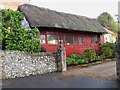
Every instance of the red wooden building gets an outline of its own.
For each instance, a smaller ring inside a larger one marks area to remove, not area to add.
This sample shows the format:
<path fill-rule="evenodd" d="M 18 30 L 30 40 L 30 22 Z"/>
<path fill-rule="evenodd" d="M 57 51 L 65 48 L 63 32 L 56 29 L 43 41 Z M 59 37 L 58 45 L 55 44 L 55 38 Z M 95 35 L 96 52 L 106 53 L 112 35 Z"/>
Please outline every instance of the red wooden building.
<path fill-rule="evenodd" d="M 24 4 L 24 5 L 19 6 L 18 10 L 19 10 L 23 13 L 31 28 L 37 27 L 40 31 L 40 44 L 45 47 L 48 52 L 56 52 L 59 45 L 59 41 L 61 40 L 66 49 L 67 55 L 68 56 L 74 53 L 79 54 L 84 54 L 84 50 L 87 48 L 92 48 L 96 50 L 97 52 L 99 44 L 101 44 L 104 42 L 103 33 L 107 33 L 106 32 L 102 26 L 99 23 L 96 19 L 92 19 L 82 16 L 69 14 L 67 13 L 58 12 L 56 11 L 43 8 L 42 8 L 28 4 Z"/>

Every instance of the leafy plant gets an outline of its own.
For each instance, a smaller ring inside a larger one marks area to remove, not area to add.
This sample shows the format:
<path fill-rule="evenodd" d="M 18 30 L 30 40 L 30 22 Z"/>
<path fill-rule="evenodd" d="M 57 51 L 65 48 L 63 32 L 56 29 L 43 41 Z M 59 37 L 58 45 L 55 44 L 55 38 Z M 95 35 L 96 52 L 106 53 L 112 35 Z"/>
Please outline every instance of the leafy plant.
<path fill-rule="evenodd" d="M 81 55 L 73 54 L 68 58 L 66 60 L 67 65 L 74 65 L 81 64 L 85 64 L 89 63 L 88 58 L 87 60 L 86 55 Z"/>
<path fill-rule="evenodd" d="M 66 63 L 67 65 L 71 65 L 72 63 L 73 62 L 71 58 L 66 58 Z"/>
<path fill-rule="evenodd" d="M 100 54 L 103 58 L 106 58 L 115 57 L 115 44 L 113 43 L 106 43 L 104 44 L 103 44 L 99 46 Z"/>
<path fill-rule="evenodd" d="M 86 52 L 86 56 L 89 61 L 94 61 L 96 57 L 96 53 L 94 49 L 90 48 L 88 48 L 84 51 Z"/>
<path fill-rule="evenodd" d="M 101 56 L 96 56 L 95 61 L 99 61 L 103 60 L 103 57 Z"/>
<path fill-rule="evenodd" d="M 79 64 L 80 63 L 76 60 L 72 63 L 75 65 Z"/>
<path fill-rule="evenodd" d="M 72 54 L 70 57 L 70 58 L 75 59 L 79 58 L 78 57 L 77 54 Z"/>
<path fill-rule="evenodd" d="M 0 11 L 2 14 L 2 18 L 3 18 L 2 22 L 0 22 L 2 25 L 2 49 L 5 50 L 16 50 L 29 52 L 33 53 L 34 52 L 40 52 L 41 50 L 40 45 L 39 47 L 40 42 L 39 37 L 38 39 L 37 34 L 39 34 L 40 33 L 38 29 L 37 28 L 26 30 L 23 28 L 22 29 L 21 21 L 22 21 L 24 17 L 22 13 L 18 11 L 14 11 L 9 9 L 3 9 L 5 10 L 0 10 Z"/>
<path fill-rule="evenodd" d="M 78 62 L 80 64 L 86 64 L 90 62 L 86 59 L 79 59 Z"/>
<path fill-rule="evenodd" d="M 87 59 L 86 55 L 79 55 L 79 59 Z"/>

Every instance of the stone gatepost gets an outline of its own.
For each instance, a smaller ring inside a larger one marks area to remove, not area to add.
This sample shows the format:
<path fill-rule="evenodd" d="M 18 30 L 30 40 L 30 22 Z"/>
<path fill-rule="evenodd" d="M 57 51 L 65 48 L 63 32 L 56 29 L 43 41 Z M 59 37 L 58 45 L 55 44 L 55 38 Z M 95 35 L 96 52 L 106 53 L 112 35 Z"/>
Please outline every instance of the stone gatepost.
<path fill-rule="evenodd" d="M 57 68 L 58 70 L 56 71 L 66 71 L 67 70 L 66 65 L 66 51 L 65 46 L 64 48 L 61 41 L 60 43 L 60 47 L 59 45 L 56 58 L 57 60 Z"/>
<path fill-rule="evenodd" d="M 118 37 L 116 49 L 116 66 L 118 79 L 120 79 L 120 30 L 118 33 Z"/>

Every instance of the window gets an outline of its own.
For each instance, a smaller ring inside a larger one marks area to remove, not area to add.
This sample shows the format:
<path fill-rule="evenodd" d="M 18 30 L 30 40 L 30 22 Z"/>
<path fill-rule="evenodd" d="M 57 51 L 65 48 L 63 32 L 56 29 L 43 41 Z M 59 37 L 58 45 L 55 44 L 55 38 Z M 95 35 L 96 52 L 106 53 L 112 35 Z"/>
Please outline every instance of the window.
<path fill-rule="evenodd" d="M 41 44 L 45 44 L 46 43 L 45 36 L 46 35 L 40 35 L 40 42 Z"/>
<path fill-rule="evenodd" d="M 97 36 L 96 38 L 96 42 L 99 43 L 100 41 L 100 36 Z"/>
<path fill-rule="evenodd" d="M 82 44 L 83 42 L 83 41 L 82 37 L 79 37 L 79 44 Z"/>
<path fill-rule="evenodd" d="M 59 44 L 60 42 L 61 41 L 63 45 L 64 41 L 64 36 L 60 36 L 59 39 Z"/>
<path fill-rule="evenodd" d="M 74 44 L 78 44 L 78 37 L 74 37 Z"/>
<path fill-rule="evenodd" d="M 92 35 L 91 39 L 91 43 L 99 43 L 100 39 L 100 37 L 99 36 L 93 37 Z"/>
<path fill-rule="evenodd" d="M 48 40 L 48 44 L 58 44 L 58 36 L 56 35 L 49 35 L 51 34 L 47 35 Z"/>
<path fill-rule="evenodd" d="M 93 37 L 91 37 L 91 43 L 95 43 L 95 38 Z"/>
<path fill-rule="evenodd" d="M 73 44 L 73 40 L 71 36 L 66 36 L 66 44 L 69 44 L 67 45 L 72 44 Z"/>
<path fill-rule="evenodd" d="M 97 38 L 92 36 L 91 39 L 91 43 L 96 43 L 97 42 Z"/>

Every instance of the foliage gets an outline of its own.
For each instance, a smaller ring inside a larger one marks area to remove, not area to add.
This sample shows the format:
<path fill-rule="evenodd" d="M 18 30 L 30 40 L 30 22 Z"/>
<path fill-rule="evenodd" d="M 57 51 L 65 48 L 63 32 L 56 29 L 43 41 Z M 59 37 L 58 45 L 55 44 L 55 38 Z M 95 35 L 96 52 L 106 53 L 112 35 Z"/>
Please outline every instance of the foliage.
<path fill-rule="evenodd" d="M 85 64 L 89 63 L 89 61 L 87 57 L 85 56 L 87 55 L 79 55 L 78 63 L 81 64 Z"/>
<path fill-rule="evenodd" d="M 101 25 L 106 28 L 110 30 L 113 30 L 118 31 L 117 24 L 117 22 L 115 22 L 112 16 L 107 12 L 104 12 L 97 17 L 99 18 L 97 18 Z"/>
<path fill-rule="evenodd" d="M 90 62 L 86 59 L 79 59 L 78 62 L 80 64 L 86 64 Z"/>
<path fill-rule="evenodd" d="M 73 63 L 71 64 L 75 65 L 79 64 L 78 59 L 72 59 Z"/>
<path fill-rule="evenodd" d="M 22 13 L 18 11 L 14 11 L 9 9 L 3 9 L 5 10 L 1 10 L 3 20 L 2 21 L 2 38 L 3 36 L 2 45 L 2 49 L 7 50 L 16 50 L 30 52 L 40 52 L 40 47 L 39 45 L 40 41 L 37 37 L 37 34 L 39 34 L 39 30 L 37 28 L 28 30 L 23 29 L 21 24 L 21 20 L 22 21 L 24 17 Z"/>
<path fill-rule="evenodd" d="M 67 65 L 74 65 L 81 64 L 85 64 L 89 63 L 89 62 L 86 57 L 85 55 L 79 55 L 73 54 L 68 58 L 66 60 Z"/>
<path fill-rule="evenodd" d="M 86 55 L 81 55 L 73 54 L 68 58 L 66 58 L 66 64 L 69 65 L 75 65 L 82 64 L 86 64 L 90 63 L 90 60 L 88 56 Z M 96 54 L 93 60 L 95 61 L 99 61 L 103 60 L 103 56 L 98 56 Z M 88 50 L 92 51 L 92 52 L 94 55 L 95 51 L 93 49 L 91 50 L 89 47 L 87 50 L 86 48 L 86 51 L 90 51 Z M 92 54 L 91 53 L 91 55 L 92 55 Z M 92 58 L 93 58 L 93 57 L 92 56 Z M 93 52 L 94 52 L 94 53 L 93 53 Z"/>
<path fill-rule="evenodd" d="M 91 48 L 87 48 L 85 51 L 86 53 L 86 57 L 87 57 L 89 61 L 91 61 L 95 60 L 96 56 L 96 54 L 95 50 Z"/>
<path fill-rule="evenodd" d="M 73 54 L 69 57 L 73 59 L 78 59 L 79 58 L 77 54 Z"/>
<path fill-rule="evenodd" d="M 100 53 L 103 58 L 106 58 L 115 57 L 115 43 L 106 43 L 99 46 Z"/>
<path fill-rule="evenodd" d="M 72 59 L 70 58 L 66 58 L 66 63 L 67 65 L 71 65 L 72 63 Z"/>
<path fill-rule="evenodd" d="M 79 59 L 87 59 L 86 55 L 79 55 L 79 57 L 78 55 Z"/>
<path fill-rule="evenodd" d="M 85 55 L 81 55 L 73 54 L 68 58 L 66 60 L 67 65 L 74 65 L 83 64 L 87 64 L 91 62 L 91 61 L 95 61 L 94 62 L 103 60 L 105 58 L 114 57 L 114 53 L 112 52 L 115 52 L 115 44 L 113 43 L 106 43 L 102 45 L 101 44 L 99 48 L 100 50 L 100 56 L 98 55 L 96 55 L 96 53 L 94 49 L 90 48 L 88 48 L 85 50 L 86 54 Z"/>
<path fill-rule="evenodd" d="M 95 60 L 98 61 L 104 60 L 103 59 L 103 57 L 101 56 L 96 56 Z"/>

